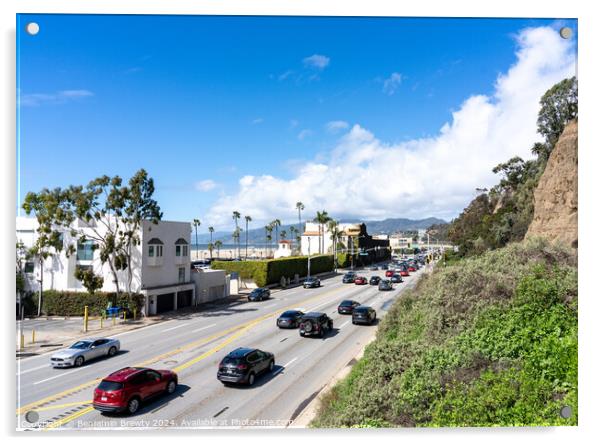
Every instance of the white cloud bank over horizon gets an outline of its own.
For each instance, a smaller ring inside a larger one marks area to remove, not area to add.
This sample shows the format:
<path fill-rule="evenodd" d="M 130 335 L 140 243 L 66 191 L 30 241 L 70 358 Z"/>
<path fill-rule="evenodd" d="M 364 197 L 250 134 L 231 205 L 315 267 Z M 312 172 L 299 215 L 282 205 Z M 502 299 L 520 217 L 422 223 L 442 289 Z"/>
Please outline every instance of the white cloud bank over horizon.
<path fill-rule="evenodd" d="M 233 209 L 252 216 L 257 224 L 277 218 L 285 222 L 296 220 L 295 202 L 302 201 L 305 206 L 304 217 L 313 217 L 316 211 L 324 209 L 334 218 L 380 219 L 396 217 L 419 218 L 434 216 L 449 220 L 458 215 L 473 197 L 476 187 L 490 187 L 500 179 L 490 171 L 494 166 L 516 155 L 529 158 L 532 144 L 541 139 L 535 130 L 540 98 L 546 90 L 562 79 L 575 75 L 575 51 L 572 43 L 561 38 L 556 30 L 549 27 L 526 28 L 516 35 L 516 62 L 495 80 L 493 94 L 489 96 L 479 94 L 468 97 L 434 136 L 392 144 L 379 140 L 372 132 L 358 124 L 354 124 L 322 161 L 311 160 L 300 164 L 291 179 L 283 179 L 271 175 L 243 176 L 239 181 L 239 191 L 235 194 L 221 197 L 210 210 L 207 218 L 213 226 L 229 228 Z"/>

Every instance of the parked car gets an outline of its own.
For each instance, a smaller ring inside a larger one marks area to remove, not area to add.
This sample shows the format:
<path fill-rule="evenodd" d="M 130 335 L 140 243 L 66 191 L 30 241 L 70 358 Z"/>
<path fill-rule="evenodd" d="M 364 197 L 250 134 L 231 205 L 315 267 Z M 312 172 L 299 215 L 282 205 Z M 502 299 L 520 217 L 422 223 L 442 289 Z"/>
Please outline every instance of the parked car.
<path fill-rule="evenodd" d="M 372 307 L 368 306 L 358 306 L 353 310 L 352 317 L 352 324 L 366 324 L 371 325 L 376 319 L 376 311 Z"/>
<path fill-rule="evenodd" d="M 363 285 L 367 284 L 367 280 L 366 277 L 362 276 L 359 276 L 355 278 L 354 283 L 357 285 Z"/>
<path fill-rule="evenodd" d="M 391 278 L 391 282 L 394 283 L 402 283 L 403 281 L 401 275 L 396 273 Z"/>
<path fill-rule="evenodd" d="M 393 287 L 390 281 L 384 279 L 380 281 L 378 287 L 379 291 L 388 291 L 393 289 Z"/>
<path fill-rule="evenodd" d="M 304 314 L 302 311 L 296 310 L 289 310 L 284 312 L 278 317 L 277 322 L 277 326 L 281 328 L 298 328 L 301 320 Z"/>
<path fill-rule="evenodd" d="M 234 350 L 224 357 L 218 366 L 217 379 L 225 384 L 230 383 L 244 383 L 250 386 L 254 384 L 257 375 L 267 372 L 272 371 L 274 367 L 274 354 L 257 349 L 240 347 Z"/>
<path fill-rule="evenodd" d="M 163 393 L 168 394 L 174 393 L 178 384 L 178 375 L 171 370 L 154 370 L 149 368 L 127 367 L 110 374 L 102 380 L 94 391 L 93 398 L 93 407 L 102 412 L 120 412 L 125 411 L 130 414 L 135 414 L 142 403 L 153 397 Z"/>
<path fill-rule="evenodd" d="M 324 338 L 325 333 L 331 331 L 333 328 L 333 320 L 324 313 L 318 312 L 311 312 L 306 314 L 302 317 L 299 330 L 299 334 L 302 336 L 311 335 L 317 335 Z"/>
<path fill-rule="evenodd" d="M 388 270 L 385 272 L 385 276 L 388 278 L 392 277 L 394 274 L 395 273 L 394 270 Z"/>
<path fill-rule="evenodd" d="M 343 300 L 339 305 L 337 310 L 339 314 L 351 314 L 354 308 L 360 305 L 360 303 L 356 301 L 352 300 Z"/>
<path fill-rule="evenodd" d="M 60 368 L 74 366 L 78 367 L 91 360 L 101 357 L 112 357 L 120 350 L 120 341 L 116 339 L 106 338 L 92 338 L 78 341 L 67 348 L 59 351 L 51 355 L 50 362 L 52 367 Z"/>
<path fill-rule="evenodd" d="M 304 280 L 303 285 L 304 288 L 311 288 L 320 287 L 321 285 L 321 283 L 319 279 L 315 277 L 309 277 Z"/>
<path fill-rule="evenodd" d="M 372 265 L 370 268 L 371 271 L 376 271 L 378 270 L 378 266 L 376 265 Z"/>
<path fill-rule="evenodd" d="M 270 298 L 270 290 L 267 288 L 257 288 L 252 290 L 250 294 L 248 296 L 248 301 L 261 301 L 266 300 Z"/>
<path fill-rule="evenodd" d="M 379 276 L 372 276 L 369 281 L 369 284 L 372 285 L 378 285 L 381 279 Z"/>
<path fill-rule="evenodd" d="M 344 283 L 353 283 L 357 275 L 353 272 L 348 272 L 343 276 L 342 281 Z"/>

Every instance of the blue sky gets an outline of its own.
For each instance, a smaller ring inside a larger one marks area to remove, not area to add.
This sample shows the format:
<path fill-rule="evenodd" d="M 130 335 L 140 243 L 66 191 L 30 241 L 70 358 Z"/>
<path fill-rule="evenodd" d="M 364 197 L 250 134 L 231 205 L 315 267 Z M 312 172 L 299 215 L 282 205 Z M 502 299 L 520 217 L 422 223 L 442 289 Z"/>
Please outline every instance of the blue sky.
<path fill-rule="evenodd" d="M 430 169 L 399 172 L 404 180 L 380 191 L 391 196 L 390 200 L 357 206 L 364 198 L 353 177 L 369 182 L 378 164 L 351 176 L 332 168 L 342 164 L 336 152 L 370 148 L 372 156 L 388 156 L 387 150 L 404 150 L 390 153 L 409 169 L 424 150 L 423 163 L 438 162 L 426 141 L 442 138 L 441 129 L 447 123 L 455 128 L 454 112 L 462 111 L 470 97 L 486 97 L 494 107 L 503 102 L 497 82 L 500 76 L 512 77 L 511 67 L 523 60 L 516 55 L 523 49 L 535 60 L 540 60 L 531 46 L 543 53 L 552 43 L 564 61 L 544 70 L 556 70 L 545 81 L 557 81 L 568 72 L 577 48 L 555 40 L 550 33 L 527 35 L 529 29 L 557 29 L 560 23 L 576 28 L 576 21 L 517 19 L 436 19 L 50 15 L 21 15 L 17 17 L 21 195 L 47 187 L 83 184 L 100 174 L 128 176 L 144 167 L 156 181 L 156 196 L 167 220 L 200 218 L 208 224 L 227 227 L 232 209 L 254 216 L 258 224 L 265 219 L 294 220 L 296 213 L 290 202 L 304 201 L 310 214 L 325 207 L 333 216 L 357 218 L 455 216 L 466 204 L 474 187 L 494 179 L 486 177 L 449 185 L 440 174 L 426 181 Z M 296 187 L 325 165 L 323 174 L 341 177 L 341 189 L 329 196 L 330 186 L 319 181 Z M 517 150 L 527 153 L 534 138 L 534 122 L 525 122 L 529 129 Z M 40 24 L 40 32 L 32 37 L 23 30 L 30 20 Z M 438 187 L 455 191 L 451 199 L 430 189 L 439 179 Z M 532 76 L 543 75 L 543 69 L 534 69 Z M 495 109 L 498 123 L 504 110 Z M 482 165 L 485 172 L 494 165 Z"/>

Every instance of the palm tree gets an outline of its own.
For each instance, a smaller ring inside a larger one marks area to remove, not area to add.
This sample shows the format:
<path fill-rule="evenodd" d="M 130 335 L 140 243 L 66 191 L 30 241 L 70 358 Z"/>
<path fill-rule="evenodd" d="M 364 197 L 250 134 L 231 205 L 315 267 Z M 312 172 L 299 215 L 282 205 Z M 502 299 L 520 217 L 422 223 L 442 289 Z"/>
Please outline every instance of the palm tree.
<path fill-rule="evenodd" d="M 278 233 L 278 229 L 282 224 L 280 220 L 279 219 L 275 219 L 270 223 L 273 229 L 275 230 L 276 234 Z"/>
<path fill-rule="evenodd" d="M 221 240 L 217 240 L 215 243 L 215 246 L 217 250 L 217 257 L 219 260 L 220 254 L 220 248 L 221 248 L 223 244 Z"/>
<path fill-rule="evenodd" d="M 238 247 L 240 240 L 241 228 L 237 227 L 234 231 L 232 237 Z M 240 258 L 239 253 L 240 255 L 240 251 L 238 248 L 238 254 L 237 258 Z"/>
<path fill-rule="evenodd" d="M 211 259 L 213 259 L 213 232 L 215 232 L 215 228 L 214 230 L 213 226 L 209 226 L 209 235 L 211 238 L 210 242 L 209 240 L 209 244 L 211 247 L 209 250 L 209 254 Z"/>
<path fill-rule="evenodd" d="M 296 203 L 296 208 L 298 211 L 299 223 L 301 226 L 301 211 L 305 209 L 304 204 L 300 201 Z"/>
<path fill-rule="evenodd" d="M 239 220 L 241 216 L 240 212 L 236 211 L 233 211 L 232 216 L 233 219 L 235 223 L 236 230 L 237 232 L 239 227 L 238 224 L 238 220 Z M 237 256 L 240 257 L 240 248 L 239 244 L 237 244 L 238 254 Z"/>
<path fill-rule="evenodd" d="M 287 234 L 286 230 L 283 230 L 280 232 L 280 236 L 281 240 L 285 240 L 287 235 Z"/>
<path fill-rule="evenodd" d="M 212 257 L 214 246 L 214 245 L 211 241 L 208 245 L 208 249 L 210 253 L 210 257 L 211 259 L 214 257 Z"/>
<path fill-rule="evenodd" d="M 272 239 L 271 235 L 273 228 L 271 223 L 263 227 L 265 228 L 266 238 L 266 259 L 268 255 L 268 244 L 271 240 Z"/>
<path fill-rule="evenodd" d="M 247 260 L 248 254 L 247 256 L 248 250 L 248 223 L 252 221 L 252 219 L 250 216 L 246 216 L 244 217 L 246 225 L 245 230 L 245 260 Z"/>
<path fill-rule="evenodd" d="M 332 219 L 328 215 L 327 210 L 321 211 L 323 212 L 317 211 L 316 216 L 313 221 L 314 222 L 319 224 L 320 242 L 320 248 L 319 250 L 322 255 L 324 248 L 324 225 Z"/>
<path fill-rule="evenodd" d="M 196 254 L 195 255 L 196 259 L 198 259 L 198 228 L 201 224 L 200 220 L 198 219 L 194 219 L 192 223 L 193 228 L 194 226 L 195 234 L 195 250 Z"/>
<path fill-rule="evenodd" d="M 289 228 L 291 240 L 292 245 L 294 246 L 294 235 L 296 228 L 294 226 L 290 226 Z"/>

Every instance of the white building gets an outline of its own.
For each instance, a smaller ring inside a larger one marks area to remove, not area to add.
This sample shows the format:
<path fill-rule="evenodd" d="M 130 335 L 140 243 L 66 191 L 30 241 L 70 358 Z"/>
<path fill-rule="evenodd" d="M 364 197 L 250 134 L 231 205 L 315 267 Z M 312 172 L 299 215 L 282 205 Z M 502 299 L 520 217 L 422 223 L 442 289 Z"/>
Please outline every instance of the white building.
<path fill-rule="evenodd" d="M 323 253 L 333 253 L 333 243 L 332 234 L 326 225 L 321 226 L 320 224 L 312 222 L 305 222 L 305 232 L 301 236 L 301 251 L 302 255 L 308 255 L 308 251 L 312 255 L 320 253 L 320 246 L 323 241 Z M 339 237 L 339 242 L 347 246 L 351 246 L 350 237 L 361 235 L 361 224 L 342 223 L 338 225 L 338 230 L 344 234 Z"/>
<path fill-rule="evenodd" d="M 157 225 L 149 221 L 142 221 L 139 236 L 141 243 L 133 247 L 132 258 L 132 274 L 131 291 L 145 295 L 145 313 L 150 315 L 196 304 L 195 293 L 195 284 L 191 277 L 191 269 L 189 252 L 190 240 L 190 223 L 183 222 L 159 221 Z M 113 293 L 116 289 L 113 275 L 108 264 L 102 264 L 99 251 L 93 248 L 94 241 L 78 242 L 78 237 L 74 238 L 67 230 L 63 234 L 63 243 L 66 249 L 71 244 L 77 251 L 68 257 L 64 250 L 44 260 L 42 272 L 38 261 L 28 261 L 25 265 L 26 289 L 30 291 L 39 291 L 41 277 L 44 290 L 52 289 L 74 291 L 85 291 L 83 285 L 73 276 L 76 268 L 88 268 L 104 279 L 102 291 Z M 18 217 L 16 223 L 16 237 L 27 247 L 32 247 L 37 239 L 37 221 L 33 218 Z M 82 221 L 76 221 L 73 227 L 79 231 L 89 235 L 91 240 L 95 230 L 103 236 L 106 231 L 105 225 L 98 223 L 89 225 Z M 129 274 L 124 270 L 117 273 L 120 290 L 125 290 Z"/>
<path fill-rule="evenodd" d="M 291 241 L 287 240 L 283 239 L 285 240 L 279 240 L 278 243 L 278 249 L 275 251 L 274 256 L 275 259 L 279 258 L 288 257 L 292 256 L 292 245 Z"/>

